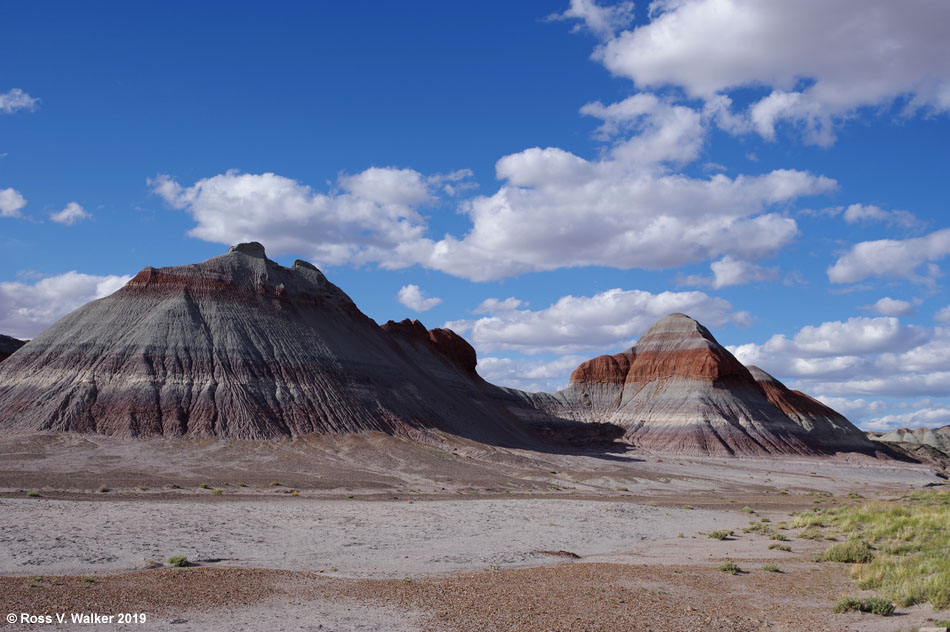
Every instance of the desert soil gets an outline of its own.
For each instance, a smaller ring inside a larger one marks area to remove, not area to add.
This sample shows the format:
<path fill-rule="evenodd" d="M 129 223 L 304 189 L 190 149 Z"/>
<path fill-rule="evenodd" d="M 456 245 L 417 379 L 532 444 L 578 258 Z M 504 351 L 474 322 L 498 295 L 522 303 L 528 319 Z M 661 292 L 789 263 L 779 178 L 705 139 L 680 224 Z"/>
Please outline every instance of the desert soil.
<path fill-rule="evenodd" d="M 831 605 L 842 595 L 859 595 L 846 566 L 810 561 L 827 543 L 801 539 L 789 531 L 791 552 L 770 550 L 767 536 L 741 531 L 753 519 L 787 520 L 790 513 L 850 501 L 849 492 L 867 498 L 892 497 L 944 481 L 926 467 L 863 459 L 700 459 L 631 452 L 548 454 L 487 447 L 444 437 L 427 445 L 373 434 L 279 442 L 180 440 L 138 441 L 39 434 L 0 438 L 0 614 L 146 613 L 146 623 L 44 626 L 0 623 L 5 628 L 236 630 L 908 630 L 950 616 L 925 607 L 899 608 L 895 617 L 831 613 Z M 164 561 L 171 555 L 187 555 L 193 566 L 171 569 Z M 731 576 L 716 569 L 722 561 L 734 560 L 744 571 Z M 734 529 L 735 537 L 721 541 L 707 537 L 713 529 Z M 763 571 L 766 563 L 778 564 L 781 573 Z"/>

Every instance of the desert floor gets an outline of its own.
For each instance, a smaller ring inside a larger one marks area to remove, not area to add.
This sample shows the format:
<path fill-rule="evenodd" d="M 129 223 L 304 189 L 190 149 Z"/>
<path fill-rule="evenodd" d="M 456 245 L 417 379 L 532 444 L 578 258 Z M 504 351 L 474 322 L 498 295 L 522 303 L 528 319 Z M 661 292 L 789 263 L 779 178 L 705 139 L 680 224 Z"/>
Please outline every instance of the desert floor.
<path fill-rule="evenodd" d="M 430 438 L 430 445 L 374 434 L 264 443 L 204 440 L 129 440 L 38 434 L 0 437 L 0 620 L 8 614 L 145 613 L 146 623 L 38 625 L 0 623 L 8 629 L 351 630 L 913 630 L 933 619 L 950 619 L 950 612 L 935 613 L 927 607 L 899 608 L 893 617 L 831 613 L 831 605 L 841 596 L 859 594 L 844 565 L 811 561 L 828 543 L 800 539 L 790 530 L 791 553 L 768 549 L 768 536 L 741 531 L 752 520 L 784 521 L 791 513 L 853 501 L 849 493 L 868 499 L 893 497 L 944 481 L 929 468 L 859 457 L 828 459 L 701 459 L 628 452 L 554 454 L 490 447 L 443 437 Z M 724 560 L 733 560 L 745 571 L 733 576 L 716 570 Z M 716 529 L 733 529 L 736 536 L 720 542 L 706 535 Z M 164 560 L 186 554 L 192 565 L 173 569 Z M 763 571 L 765 563 L 778 564 L 781 573 Z"/>

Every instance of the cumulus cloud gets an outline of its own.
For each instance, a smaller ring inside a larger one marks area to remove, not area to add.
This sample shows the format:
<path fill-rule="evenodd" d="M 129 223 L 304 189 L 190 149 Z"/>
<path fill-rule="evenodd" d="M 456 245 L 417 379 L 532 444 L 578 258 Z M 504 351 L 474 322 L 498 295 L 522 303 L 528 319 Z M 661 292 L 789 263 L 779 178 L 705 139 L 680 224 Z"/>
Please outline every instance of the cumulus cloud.
<path fill-rule="evenodd" d="M 481 302 L 471 313 L 480 314 L 514 310 L 520 307 L 529 305 L 528 303 L 514 297 L 509 297 L 505 299 L 489 298 Z"/>
<path fill-rule="evenodd" d="M 12 188 L 0 189 L 0 217 L 4 217 L 15 218 L 22 217 L 21 209 L 26 205 L 27 201 L 18 191 Z"/>
<path fill-rule="evenodd" d="M 583 27 L 602 39 L 610 39 L 618 31 L 630 25 L 634 18 L 634 3 L 627 0 L 608 6 L 601 6 L 594 0 L 571 0 L 570 7 L 562 13 L 549 15 L 548 20 L 565 20 L 576 19 L 581 21 L 574 29 L 575 33 Z"/>
<path fill-rule="evenodd" d="M 33 97 L 19 89 L 14 88 L 5 93 L 0 93 L 0 113 L 12 113 L 18 110 L 33 110 L 38 99 Z"/>
<path fill-rule="evenodd" d="M 900 240 L 888 239 L 861 242 L 854 245 L 831 266 L 826 271 L 832 283 L 853 283 L 872 277 L 885 277 L 902 278 L 918 283 L 933 285 L 935 276 L 939 276 L 941 270 L 935 264 L 924 266 L 929 262 L 935 262 L 950 255 L 950 229 L 942 229 L 921 237 Z M 921 271 L 923 265 L 926 269 Z"/>
<path fill-rule="evenodd" d="M 66 225 L 72 225 L 92 216 L 86 212 L 82 206 L 75 202 L 70 202 L 64 209 L 49 216 L 52 221 Z"/>
<path fill-rule="evenodd" d="M 0 332 L 20 338 L 33 338 L 63 316 L 90 301 L 111 294 L 127 283 L 132 277 L 120 275 L 97 276 L 71 271 L 61 275 L 44 278 L 34 283 L 12 282 L 0 282 Z"/>
<path fill-rule="evenodd" d="M 497 165 L 498 176 L 507 182 L 492 196 L 478 196 L 462 204 L 472 228 L 461 238 L 449 234 L 437 241 L 424 235 L 428 225 L 417 209 L 433 195 L 430 181 L 414 170 L 374 168 L 339 180 L 340 190 L 324 194 L 278 174 L 244 174 L 233 170 L 184 187 L 166 175 L 149 181 L 153 191 L 174 207 L 188 211 L 198 223 L 188 235 L 220 243 L 258 240 L 275 253 L 304 253 L 324 264 L 376 262 L 387 269 L 418 265 L 477 281 L 488 281 L 527 272 L 554 270 L 562 267 L 598 265 L 619 268 L 667 268 L 730 254 L 747 261 L 776 253 L 799 233 L 795 220 L 770 209 L 802 196 L 820 194 L 836 188 L 835 180 L 795 170 L 777 170 L 758 176 L 691 178 L 628 158 L 621 143 L 608 158 L 592 162 L 558 148 L 533 148 L 501 158 Z"/>
<path fill-rule="evenodd" d="M 805 327 L 790 338 L 783 335 L 773 336 L 763 344 L 748 344 L 729 348 L 741 362 L 757 365 L 781 379 L 790 379 L 789 386 L 810 393 L 864 427 L 873 427 L 872 420 L 883 420 L 884 425 L 897 423 L 898 413 L 905 416 L 909 409 L 939 408 L 949 405 L 941 402 L 950 390 L 950 328 L 938 326 L 932 329 L 903 325 L 894 317 L 866 318 L 862 317 Z M 865 399 L 870 398 L 903 398 L 926 397 L 923 401 L 912 402 L 889 399 Z"/>
<path fill-rule="evenodd" d="M 400 288 L 397 294 L 397 300 L 402 304 L 417 312 L 424 312 L 434 307 L 442 302 L 442 298 L 430 297 L 425 297 L 424 293 L 418 285 L 410 284 Z"/>
<path fill-rule="evenodd" d="M 914 214 L 907 211 L 900 210 L 888 211 L 874 205 L 853 204 L 844 209 L 843 216 L 846 222 L 850 223 L 854 223 L 874 221 L 879 221 L 894 225 L 910 228 L 920 225 L 920 222 Z"/>
<path fill-rule="evenodd" d="M 898 428 L 908 428 L 913 429 L 923 427 L 936 428 L 950 423 L 950 406 L 941 406 L 900 413 L 885 415 L 868 420 L 863 425 L 868 429 L 885 433 Z"/>
<path fill-rule="evenodd" d="M 727 286 L 745 284 L 749 282 L 771 280 L 778 277 L 778 267 L 763 267 L 749 262 L 736 259 L 729 254 L 720 260 L 712 263 L 710 267 L 713 273 L 712 286 L 717 289 Z"/>
<path fill-rule="evenodd" d="M 651 4 L 649 23 L 613 36 L 611 29 L 600 29 L 605 41 L 594 54 L 612 73 L 632 79 L 640 90 L 670 86 L 680 87 L 687 97 L 718 103 L 721 114 L 717 119 L 725 130 L 740 133 L 753 129 L 766 139 L 774 139 L 776 125 L 786 122 L 801 128 L 807 141 L 825 146 L 834 142 L 834 123 L 861 108 L 901 104 L 904 115 L 923 109 L 938 112 L 950 111 L 950 45 L 942 28 L 950 19 L 950 5 L 942 2 L 915 2 L 913 10 L 889 0 L 848 0 L 832 3 L 816 0 L 660 0 Z M 732 91 L 750 87 L 770 90 L 767 95 L 752 103 L 747 110 L 728 116 L 721 106 Z M 588 23 L 584 11 L 572 16 Z"/>
<path fill-rule="evenodd" d="M 568 354 L 581 352 L 604 353 L 617 351 L 630 345 L 657 320 L 672 312 L 685 312 L 712 327 L 728 324 L 747 325 L 751 319 L 748 313 L 734 311 L 727 301 L 699 292 L 663 292 L 658 294 L 637 290 L 612 289 L 592 296 L 565 296 L 546 308 L 538 310 L 505 308 L 478 319 L 447 322 L 445 326 L 467 335 L 479 351 L 516 350 L 529 354 L 546 353 Z"/>
<path fill-rule="evenodd" d="M 589 358 L 585 356 L 575 355 L 567 355 L 546 361 L 529 361 L 522 359 L 503 358 L 490 356 L 478 359 L 478 372 L 485 379 L 494 384 L 532 392 L 554 392 L 567 386 L 569 375 L 578 365 Z"/>
<path fill-rule="evenodd" d="M 934 321 L 942 323 L 950 323 L 950 304 L 938 310 L 934 315 Z"/>
<path fill-rule="evenodd" d="M 877 313 L 886 316 L 909 316 L 915 313 L 913 306 L 910 302 L 887 297 L 883 297 L 872 305 L 867 307 Z"/>
<path fill-rule="evenodd" d="M 165 174 L 149 180 L 152 190 L 174 208 L 185 209 L 198 224 L 188 232 L 192 236 L 217 243 L 235 243 L 254 240 L 267 244 L 269 250 L 279 253 L 306 253 L 322 264 L 361 263 L 367 261 L 386 261 L 400 246 L 407 247 L 420 239 L 425 228 L 425 221 L 414 206 L 429 201 L 431 194 L 425 179 L 420 173 L 409 169 L 373 168 L 354 175 L 339 178 L 339 189 L 326 194 L 315 192 L 308 186 L 272 173 L 250 174 L 233 171 L 200 180 L 186 188 Z"/>

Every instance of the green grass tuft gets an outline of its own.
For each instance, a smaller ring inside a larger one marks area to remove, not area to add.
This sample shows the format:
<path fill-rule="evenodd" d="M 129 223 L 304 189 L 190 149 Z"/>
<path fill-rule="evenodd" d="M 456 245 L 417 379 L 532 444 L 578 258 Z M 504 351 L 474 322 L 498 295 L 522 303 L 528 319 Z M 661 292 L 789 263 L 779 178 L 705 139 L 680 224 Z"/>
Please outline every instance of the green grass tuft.
<path fill-rule="evenodd" d="M 767 547 L 771 550 L 776 550 L 774 549 L 780 550 L 784 552 L 791 552 L 792 550 L 790 546 L 788 545 L 779 544 L 778 542 L 773 542 Z"/>
<path fill-rule="evenodd" d="M 895 606 L 892 602 L 880 597 L 859 598 L 851 597 L 846 597 L 838 601 L 833 608 L 833 612 L 839 614 L 853 611 L 866 612 L 881 616 L 888 616 L 893 613 Z"/>
<path fill-rule="evenodd" d="M 832 545 L 822 554 L 821 559 L 827 561 L 856 564 L 854 563 L 864 564 L 869 562 L 873 559 L 874 555 L 869 544 L 862 540 L 851 540 L 844 542 L 840 542 Z"/>
<path fill-rule="evenodd" d="M 188 565 L 188 560 L 187 556 L 183 555 L 176 555 L 168 558 L 167 562 L 171 565 L 175 567 L 184 567 Z"/>
<path fill-rule="evenodd" d="M 26 496 L 29 497 L 40 497 L 40 492 L 34 490 L 32 491 L 27 492 Z"/>
<path fill-rule="evenodd" d="M 717 566 L 718 570 L 733 575 L 735 575 L 741 572 L 741 568 L 733 561 L 729 561 L 721 563 Z"/>
<path fill-rule="evenodd" d="M 776 573 L 780 573 L 782 572 L 776 564 L 772 563 L 768 563 L 763 566 L 763 570 L 770 572 Z"/>
<path fill-rule="evenodd" d="M 716 530 L 708 534 L 708 537 L 719 540 L 725 540 L 734 534 L 732 530 Z"/>
<path fill-rule="evenodd" d="M 785 534 L 781 533 L 774 533 L 769 536 L 770 541 L 771 540 L 782 541 L 786 541 L 789 539 L 788 538 Z"/>

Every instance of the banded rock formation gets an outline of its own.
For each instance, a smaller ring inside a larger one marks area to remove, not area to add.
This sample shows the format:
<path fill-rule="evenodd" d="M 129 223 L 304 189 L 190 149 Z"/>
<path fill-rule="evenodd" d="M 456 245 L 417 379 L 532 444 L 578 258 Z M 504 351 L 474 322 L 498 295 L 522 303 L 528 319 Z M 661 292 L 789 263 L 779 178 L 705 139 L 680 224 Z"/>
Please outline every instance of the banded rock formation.
<path fill-rule="evenodd" d="M 5 335 L 0 334 L 0 362 L 2 362 L 12 355 L 13 353 L 26 344 L 26 341 L 21 340 Z"/>
<path fill-rule="evenodd" d="M 632 348 L 612 356 L 600 356 L 581 364 L 572 374 L 568 388 L 553 394 L 524 393 L 519 396 L 541 411 L 567 419 L 613 423 L 625 428 L 624 438 L 631 443 L 659 452 L 725 455 L 788 454 L 824 454 L 840 451 L 875 452 L 875 446 L 843 416 L 804 394 L 790 390 L 759 368 L 746 368 L 699 323 L 683 314 L 672 314 L 658 321 Z"/>
<path fill-rule="evenodd" d="M 466 342 L 449 330 L 428 331 L 419 322 L 390 323 L 382 328 L 360 311 L 349 297 L 311 264 L 299 260 L 289 269 L 268 259 L 260 243 L 233 246 L 228 253 L 194 265 L 142 269 L 123 289 L 70 313 L 0 366 L 0 428 L 90 432 L 121 436 L 213 436 L 252 439 L 369 430 L 417 436 L 419 430 L 439 429 L 487 443 L 524 444 L 526 437 L 515 418 L 490 395 L 492 391 L 475 373 L 475 352 Z"/>
<path fill-rule="evenodd" d="M 875 436 L 873 440 L 890 443 L 896 443 L 906 447 L 921 446 L 929 446 L 945 454 L 950 457 L 950 424 L 939 428 L 896 429 L 882 435 Z"/>

